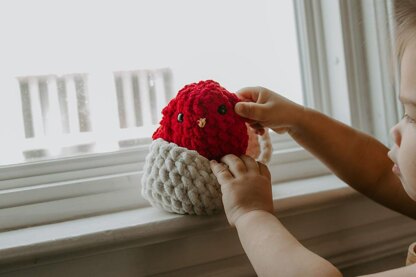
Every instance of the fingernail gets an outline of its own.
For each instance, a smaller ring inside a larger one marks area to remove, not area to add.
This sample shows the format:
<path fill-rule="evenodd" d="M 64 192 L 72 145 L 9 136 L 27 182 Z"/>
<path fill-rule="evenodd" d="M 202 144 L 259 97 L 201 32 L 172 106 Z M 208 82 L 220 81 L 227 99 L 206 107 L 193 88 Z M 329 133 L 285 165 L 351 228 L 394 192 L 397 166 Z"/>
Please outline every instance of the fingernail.
<path fill-rule="evenodd" d="M 217 161 L 215 160 L 211 160 L 210 163 L 212 165 L 216 165 L 217 163 Z"/>

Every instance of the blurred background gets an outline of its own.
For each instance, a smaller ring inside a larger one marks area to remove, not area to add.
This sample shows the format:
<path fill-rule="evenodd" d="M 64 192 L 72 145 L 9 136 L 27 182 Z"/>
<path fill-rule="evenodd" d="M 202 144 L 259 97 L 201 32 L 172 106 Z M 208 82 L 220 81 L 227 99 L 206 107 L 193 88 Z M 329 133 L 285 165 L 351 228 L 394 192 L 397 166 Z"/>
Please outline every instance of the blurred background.
<path fill-rule="evenodd" d="M 183 85 L 201 80 L 213 79 L 232 92 L 246 86 L 264 86 L 280 93 L 298 103 L 303 103 L 303 97 L 293 1 L 264 0 L 194 1 L 189 0 L 167 1 L 107 1 L 103 2 L 77 0 L 68 2 L 47 0 L 31 1 L 18 0 L 0 4 L 0 32 L 2 39 L 0 54 L 0 166 L 44 159 L 113 151 L 138 146 L 149 140 L 161 117 L 161 110 Z"/>

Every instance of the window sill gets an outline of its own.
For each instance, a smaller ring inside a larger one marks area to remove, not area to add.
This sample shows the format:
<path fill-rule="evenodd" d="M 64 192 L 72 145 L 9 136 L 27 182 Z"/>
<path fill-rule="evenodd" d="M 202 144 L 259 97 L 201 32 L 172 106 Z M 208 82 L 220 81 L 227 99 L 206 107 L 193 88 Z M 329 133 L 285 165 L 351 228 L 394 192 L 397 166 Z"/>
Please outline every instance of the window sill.
<path fill-rule="evenodd" d="M 202 273 L 211 276 L 235 276 L 252 271 L 234 229 L 230 228 L 223 214 L 215 216 L 185 216 L 167 213 L 152 207 L 146 207 L 138 209 L 22 229 L 0 233 L 0 273 L 19 271 L 34 276 L 43 276 L 38 272 L 53 272 L 57 274 L 70 267 L 72 274 L 94 274 L 102 276 L 109 272 L 126 272 L 124 276 L 136 276 L 164 274 L 168 276 L 194 276 Z M 405 251 L 415 235 L 416 226 L 415 222 L 382 207 L 366 199 L 332 175 L 317 177 L 275 184 L 273 190 L 275 209 L 277 216 L 299 241 L 308 248 L 329 260 L 341 269 L 366 261 Z M 95 272 L 90 268 L 99 268 Z"/>
<path fill-rule="evenodd" d="M 148 202 L 141 196 L 140 187 L 143 165 L 150 145 L 145 144 L 139 147 L 117 152 L 71 157 L 59 160 L 47 160 L 35 163 L 22 164 L 5 167 L 0 167 L 0 232 L 13 230 L 100 215 L 141 208 L 147 206 Z M 328 169 L 307 151 L 295 145 L 288 135 L 284 136 L 278 136 L 272 133 L 273 148 L 278 150 L 273 152 L 272 159 L 269 165 L 269 169 L 272 174 L 272 183 L 280 183 L 298 179 L 311 177 L 330 173 Z M 30 218 L 26 214 L 31 214 Z"/>
<path fill-rule="evenodd" d="M 152 207 L 143 208 L 104 215 L 21 229 L 0 233 L 0 264 L 35 258 L 40 256 L 105 246 L 121 246 L 133 240 L 136 245 L 145 245 L 188 235 L 203 231 L 210 231 L 229 228 L 225 216 L 222 214 L 215 216 L 204 217 L 170 214 Z M 301 213 L 309 209 L 316 209 L 325 205 L 330 205 L 344 199 L 355 196 L 355 192 L 334 176 L 329 175 L 318 177 L 282 183 L 273 186 L 274 203 L 280 217 L 284 217 L 294 213 Z"/>

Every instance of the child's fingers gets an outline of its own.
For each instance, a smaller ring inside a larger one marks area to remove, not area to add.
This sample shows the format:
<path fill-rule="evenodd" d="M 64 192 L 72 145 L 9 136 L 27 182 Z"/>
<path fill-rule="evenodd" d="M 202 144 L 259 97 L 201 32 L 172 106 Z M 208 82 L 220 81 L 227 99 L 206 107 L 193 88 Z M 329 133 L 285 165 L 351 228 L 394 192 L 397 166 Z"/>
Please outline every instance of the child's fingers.
<path fill-rule="evenodd" d="M 249 132 L 250 131 L 251 131 L 258 135 L 263 135 L 265 131 L 265 130 L 262 124 L 261 125 L 258 121 L 252 120 L 246 120 L 246 124 L 247 128 L 250 128 Z"/>
<path fill-rule="evenodd" d="M 219 183 L 222 184 L 223 184 L 232 180 L 234 178 L 233 177 L 228 168 L 228 167 L 229 166 L 222 163 L 218 163 L 217 161 L 213 160 L 211 160 L 210 163 L 211 170 L 212 170 L 214 174 L 217 178 Z"/>
<path fill-rule="evenodd" d="M 259 173 L 259 167 L 257 163 L 254 159 L 249 156 L 245 155 L 243 155 L 240 157 L 243 162 L 244 162 L 246 167 L 248 171 L 252 171 L 252 170 L 256 172 L 257 173 Z"/>
<path fill-rule="evenodd" d="M 249 123 L 248 123 L 251 128 L 257 130 L 255 129 L 260 129 L 264 127 L 257 121 L 253 121 Z"/>
<path fill-rule="evenodd" d="M 248 125 L 254 124 L 258 122 L 257 121 L 252 119 L 244 118 L 245 123 Z"/>
<path fill-rule="evenodd" d="M 289 128 L 283 127 L 279 128 L 275 128 L 274 131 L 279 134 L 283 134 L 288 132 L 289 130 Z"/>
<path fill-rule="evenodd" d="M 264 164 L 260 162 L 257 162 L 257 163 L 259 167 L 260 174 L 266 177 L 270 180 L 271 180 L 271 175 L 269 170 L 267 166 Z"/>
<path fill-rule="evenodd" d="M 265 113 L 264 110 L 264 106 L 261 104 L 259 104 L 251 102 L 237 102 L 234 108 L 234 111 L 239 115 L 246 118 L 254 120 L 259 120 L 263 119 Z"/>
<path fill-rule="evenodd" d="M 257 129 L 255 130 L 255 134 L 262 136 L 264 135 L 265 131 L 265 129 L 263 128 L 259 129 Z"/>
<path fill-rule="evenodd" d="M 257 102 L 258 99 L 260 94 L 260 88 L 258 87 L 245 87 L 236 92 L 236 94 L 240 99 L 244 101 L 248 101 Z"/>
<path fill-rule="evenodd" d="M 229 168 L 229 169 L 232 175 L 235 177 L 247 171 L 246 165 L 244 163 L 240 158 L 235 155 L 231 154 L 229 154 L 221 158 L 221 161 L 230 167 Z"/>
<path fill-rule="evenodd" d="M 258 122 L 254 122 L 249 124 L 250 128 L 252 128 L 254 130 L 255 134 L 259 135 L 263 135 L 265 131 L 264 127 L 259 123 Z"/>

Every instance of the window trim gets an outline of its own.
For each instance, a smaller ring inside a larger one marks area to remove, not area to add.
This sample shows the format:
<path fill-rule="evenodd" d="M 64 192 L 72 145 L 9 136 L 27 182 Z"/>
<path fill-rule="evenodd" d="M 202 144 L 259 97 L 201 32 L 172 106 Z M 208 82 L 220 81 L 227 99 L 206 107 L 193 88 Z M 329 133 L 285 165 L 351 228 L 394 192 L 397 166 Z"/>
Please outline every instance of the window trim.
<path fill-rule="evenodd" d="M 390 128 L 400 119 L 401 107 L 397 97 L 399 89 L 399 81 L 395 57 L 393 8 L 391 0 L 379 1 L 375 0 L 367 1 L 353 1 L 341 1 L 342 17 L 344 44 L 347 62 L 347 75 L 350 91 L 349 96 L 351 105 L 350 110 L 352 125 L 372 135 L 388 146 L 392 143 L 389 133 Z"/>
<path fill-rule="evenodd" d="M 331 114 L 330 97 L 327 61 L 325 53 L 325 37 L 322 19 L 322 5 L 321 1 L 314 1 L 294 0 L 295 10 L 295 16 L 297 23 L 298 40 L 300 60 L 302 73 L 303 91 L 305 101 L 305 105 L 315 108 L 327 114 Z M 321 93 L 315 93 L 319 91 Z"/>
<path fill-rule="evenodd" d="M 326 0 L 316 1 L 295 0 L 298 22 L 301 61 L 306 104 L 354 127 L 371 134 L 387 145 L 391 143 L 389 130 L 401 116 L 402 108 L 394 92 L 399 93 L 399 78 L 394 58 L 394 31 L 393 8 L 391 0 L 379 1 L 375 0 L 365 1 L 354 0 L 350 1 L 330 1 Z M 342 44 L 329 47 L 326 43 L 327 39 L 333 37 L 335 32 L 340 34 Z M 339 11 L 340 18 L 334 15 L 334 10 Z M 312 91 L 321 91 L 320 95 Z"/>

